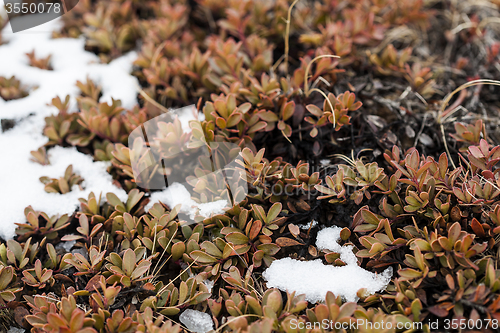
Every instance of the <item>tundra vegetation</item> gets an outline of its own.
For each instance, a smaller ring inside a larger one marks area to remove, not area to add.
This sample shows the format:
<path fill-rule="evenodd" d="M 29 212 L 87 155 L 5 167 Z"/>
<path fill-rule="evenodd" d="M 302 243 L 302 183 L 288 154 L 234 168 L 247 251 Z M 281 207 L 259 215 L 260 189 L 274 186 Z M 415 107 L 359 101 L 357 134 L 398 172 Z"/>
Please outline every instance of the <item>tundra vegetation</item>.
<path fill-rule="evenodd" d="M 54 216 L 26 207 L 26 222 L 18 225 L 15 239 L 0 242 L 0 302 L 5 306 L 0 318 L 6 329 L 12 325 L 36 332 L 182 332 L 179 316 L 186 308 L 209 313 L 217 331 L 262 332 L 298 332 L 297 323 L 329 321 L 342 323 L 356 321 L 393 323 L 392 328 L 371 329 L 361 325 L 358 332 L 395 332 L 396 323 L 424 322 L 423 331 L 429 331 L 428 321 L 500 319 L 500 167 L 499 97 L 500 1 L 408 0 L 299 0 L 158 0 L 80 0 L 78 6 L 61 18 L 63 25 L 52 37 L 85 38 L 85 48 L 106 64 L 132 50 L 139 52 L 133 68 L 141 88 L 135 109 L 122 109 L 120 101 L 100 102 L 101 87 L 90 79 L 75 83 L 81 91 L 77 112 L 68 112 L 69 96 L 54 96 L 52 103 L 59 112 L 47 118 L 44 133 L 50 141 L 32 154 L 34 162 L 49 164 L 48 153 L 53 146 L 74 147 L 100 161 L 110 161 L 109 174 L 129 195 L 124 203 L 113 194 L 95 193 L 80 199 L 80 208 L 70 215 Z M 164 127 L 167 139 L 186 143 L 195 136 L 237 144 L 241 148 L 242 164 L 249 190 L 248 196 L 225 212 L 188 225 L 178 218 L 178 208 L 158 203 L 145 210 L 151 193 L 134 182 L 128 136 L 136 127 L 170 109 L 193 104 L 205 117 L 190 135 Z M 360 289 L 357 302 L 348 302 L 329 292 L 323 302 L 308 303 L 304 296 L 267 287 L 261 273 L 276 259 L 288 257 L 301 260 L 321 259 L 325 265 L 345 266 L 338 253 L 318 249 L 315 245 L 317 231 L 330 226 L 342 227 L 341 245 L 352 245 L 360 266 L 375 273 L 392 266 L 393 275 L 387 289 L 369 296 Z M 70 166 L 59 178 L 42 177 L 46 192 L 66 193 L 85 182 Z M 22 98 L 29 94 L 21 81 L 0 76 L 0 96 L 5 100 Z M 54 59 L 40 58 L 33 52 L 26 55 L 31 66 L 51 71 Z M 67 252 L 57 244 L 74 244 Z"/>

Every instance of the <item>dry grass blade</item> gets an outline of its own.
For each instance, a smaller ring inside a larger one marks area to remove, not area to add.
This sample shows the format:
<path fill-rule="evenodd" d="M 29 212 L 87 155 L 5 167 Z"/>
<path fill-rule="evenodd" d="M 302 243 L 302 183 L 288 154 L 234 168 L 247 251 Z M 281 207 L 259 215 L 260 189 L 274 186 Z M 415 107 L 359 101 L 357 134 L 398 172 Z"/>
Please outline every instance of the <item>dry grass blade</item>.
<path fill-rule="evenodd" d="M 442 103 L 436 120 L 440 127 L 441 132 L 444 146 L 447 153 L 449 159 L 454 169 L 456 169 L 456 166 L 452 158 L 448 147 L 445 133 L 443 124 L 447 117 L 452 113 L 453 109 L 452 109 L 447 112 L 445 110 L 452 97 L 457 93 L 472 86 L 483 85 L 483 84 L 500 86 L 500 81 L 487 79 L 480 79 L 478 80 L 471 81 L 461 85 L 452 92 L 446 96 Z"/>
<path fill-rule="evenodd" d="M 289 48 L 289 36 L 290 32 L 291 14 L 293 8 L 299 0 L 294 0 L 294 1 L 290 6 L 288 12 L 286 24 L 285 38 L 284 43 L 285 41 L 285 46 L 284 65 L 285 72 L 288 76 L 288 68 Z"/>
<path fill-rule="evenodd" d="M 139 93 L 145 100 L 159 109 L 165 113 L 171 112 L 166 107 L 162 105 L 152 98 L 137 84 L 136 86 Z"/>
<path fill-rule="evenodd" d="M 169 286 L 187 271 L 196 263 L 196 259 L 194 259 L 192 263 L 188 265 L 185 269 L 172 280 L 161 289 L 158 291 L 157 295 L 161 295 L 168 287 Z"/>
<path fill-rule="evenodd" d="M 172 255 L 169 256 L 161 265 L 156 273 L 155 272 L 157 268 L 159 263 L 165 254 L 165 253 L 168 248 L 168 247 L 176 235 L 177 234 L 177 230 L 176 229 L 173 235 L 165 247 L 156 264 L 152 272 L 153 275 L 150 281 L 151 282 L 153 282 L 156 278 L 158 274 L 163 267 L 168 261 L 171 257 Z M 156 238 L 156 232 L 155 234 L 155 240 Z M 148 270 L 148 276 L 149 274 L 149 268 Z M 153 248 L 154 250 L 154 246 L 153 244 Z"/>
<path fill-rule="evenodd" d="M 471 81 L 461 85 L 452 92 L 446 96 L 442 103 L 438 114 L 437 121 L 441 125 L 447 117 L 450 111 L 445 113 L 445 110 L 452 97 L 457 93 L 472 86 L 483 85 L 483 84 L 500 86 L 500 81 L 487 79 L 480 79 Z"/>
<path fill-rule="evenodd" d="M 306 68 L 304 76 L 304 93 L 307 98 L 313 90 L 317 91 L 315 89 L 311 90 L 309 90 L 309 82 L 308 84 L 309 72 L 311 67 L 314 62 L 320 59 L 325 58 L 340 58 L 339 56 L 333 55 L 320 55 L 316 57 L 309 62 Z M 333 107 L 332 110 L 333 112 Z"/>

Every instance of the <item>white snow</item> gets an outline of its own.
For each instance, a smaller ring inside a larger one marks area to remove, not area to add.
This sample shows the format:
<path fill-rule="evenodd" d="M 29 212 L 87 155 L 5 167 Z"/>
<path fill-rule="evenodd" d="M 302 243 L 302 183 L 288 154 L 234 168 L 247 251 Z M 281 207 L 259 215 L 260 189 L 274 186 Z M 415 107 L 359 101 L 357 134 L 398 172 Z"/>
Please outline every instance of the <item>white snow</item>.
<path fill-rule="evenodd" d="M 13 74 L 23 85 L 38 88 L 30 91 L 30 95 L 25 98 L 9 101 L 0 100 L 0 118 L 21 118 L 33 112 L 44 117 L 56 112 L 58 110 L 45 106 L 56 96 L 63 98 L 68 94 L 74 97 L 80 93 L 75 84 L 77 80 L 85 82 L 87 76 L 103 88 L 100 102 L 111 102 L 111 97 L 122 100 L 122 107 L 131 108 L 136 104 L 137 88 L 137 79 L 129 74 L 137 55 L 134 51 L 108 64 L 100 64 L 99 59 L 95 54 L 84 51 L 85 40 L 64 38 L 58 39 L 50 39 L 50 34 L 45 30 L 54 30 L 58 25 L 59 20 L 55 20 L 42 25 L 13 35 L 8 24 L 3 31 L 9 41 L 8 44 L 0 46 L 0 59 L 6 59 L 0 63 L 0 75 L 10 78 Z M 45 57 L 52 53 L 51 61 L 54 71 L 49 71 L 29 66 L 26 54 L 34 49 L 37 57 Z M 73 97 L 71 105 L 76 106 L 76 101 Z"/>
<path fill-rule="evenodd" d="M 172 208 L 180 204 L 181 208 L 180 212 L 187 214 L 193 220 L 194 220 L 196 213 L 206 218 L 213 214 L 224 214 L 224 209 L 228 204 L 227 200 L 221 200 L 205 203 L 198 203 L 193 200 L 189 192 L 184 185 L 176 182 L 174 182 L 162 191 L 152 193 L 150 202 L 145 207 L 146 211 L 150 209 L 155 203 L 162 202 L 166 204 L 171 208 Z"/>
<path fill-rule="evenodd" d="M 30 204 L 35 210 L 43 211 L 49 215 L 66 214 L 72 214 L 79 205 L 78 198 L 87 198 L 89 193 L 93 192 L 97 196 L 101 193 L 114 192 L 122 201 L 126 201 L 127 195 L 125 191 L 112 184 L 112 176 L 105 171 L 110 162 L 93 162 L 92 156 L 80 153 L 74 148 L 54 147 L 48 151 L 50 165 L 43 166 L 34 162 L 30 161 L 30 151 L 37 149 L 44 140 L 41 134 L 34 131 L 41 128 L 27 120 L 12 130 L 0 134 L 0 182 L 0 236 L 8 239 L 15 235 L 15 223 L 21 223 L 25 221 L 24 208 Z M 47 176 L 51 178 L 58 178 L 63 176 L 66 169 L 70 164 L 74 166 L 72 170 L 84 179 L 82 191 L 75 185 L 71 192 L 65 194 L 51 193 L 45 193 L 44 184 L 39 181 L 40 176 Z"/>
<path fill-rule="evenodd" d="M 25 329 L 19 328 L 18 328 L 11 326 L 9 330 L 8 329 L 7 333 L 25 333 Z"/>
<path fill-rule="evenodd" d="M 322 166 L 327 166 L 331 164 L 331 161 L 328 159 L 322 159 L 319 161 Z"/>
<path fill-rule="evenodd" d="M 213 214 L 222 214 L 224 213 L 224 209 L 228 204 L 227 200 L 217 200 L 217 201 L 205 203 L 195 203 L 195 207 L 199 210 L 198 213 L 202 216 L 206 218 Z"/>
<path fill-rule="evenodd" d="M 30 151 L 36 150 L 49 140 L 41 134 L 45 125 L 44 118 L 57 112 L 56 108 L 45 105 L 58 95 L 63 99 L 68 93 L 71 97 L 71 107 L 74 112 L 76 105 L 75 97 L 79 94 L 79 89 L 75 86 L 76 80 L 85 81 L 88 75 L 96 84 L 101 84 L 103 95 L 99 102 L 110 102 L 112 97 L 121 100 L 123 108 L 131 108 L 136 104 L 137 88 L 137 79 L 130 74 L 132 63 L 136 57 L 136 53 L 132 52 L 108 64 L 99 64 L 97 55 L 84 51 L 84 39 L 51 39 L 51 33 L 60 23 L 58 19 L 13 35 L 9 24 L 5 28 L 2 36 L 10 42 L 0 46 L 0 75 L 8 77 L 14 75 L 25 85 L 38 88 L 30 91 L 28 98 L 6 101 L 0 98 L 0 119 L 16 119 L 17 123 L 14 128 L 0 134 L 0 236 L 7 240 L 15 235 L 15 223 L 25 222 L 24 208 L 29 205 L 50 215 L 72 213 L 79 204 L 78 198 L 86 198 L 91 191 L 97 195 L 112 192 L 125 202 L 127 196 L 125 191 L 112 184 L 112 177 L 106 172 L 107 162 L 93 162 L 92 157 L 78 152 L 75 148 L 66 148 L 56 147 L 49 150 L 50 165 L 42 166 L 31 161 Z M 76 188 L 64 195 L 44 192 L 44 186 L 39 180 L 39 176 L 61 177 L 69 164 L 73 164 L 73 170 L 84 178 L 83 191 Z M 28 59 L 25 54 L 34 50 L 39 58 L 51 54 L 54 71 L 46 71 L 28 66 Z"/>
<path fill-rule="evenodd" d="M 76 240 L 72 240 L 74 241 L 62 241 L 56 245 L 55 249 L 62 249 L 66 251 L 66 252 L 70 252 L 72 248 L 76 243 Z"/>
<path fill-rule="evenodd" d="M 342 228 L 334 226 L 330 228 L 326 228 L 318 232 L 316 241 L 316 245 L 319 250 L 328 250 L 332 252 L 340 253 L 340 259 L 349 265 L 357 265 L 357 259 L 355 255 L 352 250 L 353 246 L 341 246 L 338 242 L 340 239 L 340 233 Z"/>
<path fill-rule="evenodd" d="M 304 225 L 298 225 L 299 228 L 303 230 L 309 230 L 311 227 L 311 229 L 315 227 L 318 223 L 316 220 L 313 220 Z"/>
<path fill-rule="evenodd" d="M 205 116 L 203 112 L 197 112 L 195 104 L 189 106 L 176 109 L 171 109 L 170 112 L 177 116 L 181 124 L 182 129 L 185 134 L 191 132 L 190 121 L 195 120 L 200 121 L 200 122 L 205 120 Z"/>
<path fill-rule="evenodd" d="M 215 283 L 216 282 L 208 279 L 205 280 L 203 280 L 202 283 L 208 288 L 208 292 L 210 292 L 211 293 Z"/>
<path fill-rule="evenodd" d="M 318 234 L 316 245 L 319 249 L 326 249 L 340 254 L 340 259 L 345 262 L 345 266 L 324 265 L 321 259 L 310 261 L 301 261 L 289 258 L 285 258 L 274 261 L 267 270 L 263 272 L 263 276 L 267 282 L 267 288 L 278 288 L 284 291 L 294 291 L 298 294 L 305 294 L 307 300 L 314 303 L 325 300 L 326 292 L 330 291 L 337 296 L 341 296 L 346 301 L 354 302 L 358 300 L 357 293 L 359 289 L 366 288 L 365 294 L 369 295 L 385 289 L 390 281 L 392 274 L 392 266 L 380 274 L 372 273 L 358 266 L 356 257 L 352 250 L 352 246 L 340 246 L 338 242 L 342 228 L 332 227 L 321 230 Z"/>
<path fill-rule="evenodd" d="M 189 331 L 199 333 L 204 333 L 213 330 L 213 322 L 210 314 L 190 309 L 186 309 L 179 317 L 179 319 L 183 325 L 184 324 Z"/>

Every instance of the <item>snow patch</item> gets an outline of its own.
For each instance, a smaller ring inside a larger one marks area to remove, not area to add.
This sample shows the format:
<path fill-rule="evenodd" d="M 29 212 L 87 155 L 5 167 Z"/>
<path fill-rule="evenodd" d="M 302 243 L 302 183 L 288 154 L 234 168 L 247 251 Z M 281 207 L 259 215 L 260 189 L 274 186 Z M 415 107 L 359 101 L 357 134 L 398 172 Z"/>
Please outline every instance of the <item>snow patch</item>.
<path fill-rule="evenodd" d="M 188 215 L 193 221 L 196 214 L 198 214 L 206 218 L 213 214 L 224 214 L 224 209 L 228 204 L 227 200 L 221 200 L 205 203 L 198 203 L 193 200 L 189 192 L 184 185 L 176 182 L 174 182 L 162 191 L 152 193 L 150 202 L 145 207 L 147 212 L 155 203 L 162 202 L 172 208 L 180 204 L 181 208 L 180 212 Z"/>
<path fill-rule="evenodd" d="M 77 106 L 75 97 L 80 93 L 75 84 L 77 80 L 85 82 L 87 77 L 102 87 L 102 96 L 99 102 L 111 102 L 111 97 L 122 100 L 122 106 L 126 108 L 132 108 L 136 102 L 138 80 L 128 73 L 132 70 L 132 63 L 137 57 L 136 52 L 131 52 L 113 61 L 109 64 L 100 64 L 98 56 L 84 50 L 85 40 L 67 38 L 51 39 L 46 27 L 56 27 L 58 19 L 20 33 L 8 35 L 10 40 L 8 44 L 0 46 L 0 59 L 9 59 L 0 63 L 0 76 L 10 77 L 14 76 L 25 86 L 30 87 L 29 96 L 21 99 L 6 101 L 0 98 L 0 118 L 19 119 L 35 112 L 38 117 L 45 117 L 58 111 L 54 108 L 46 106 L 54 97 L 59 96 L 63 99 L 68 94 L 72 97 L 71 102 L 73 109 Z M 52 54 L 51 63 L 54 70 L 50 71 L 29 66 L 26 54 L 34 50 L 37 57 L 45 57 Z M 11 27 L 7 25 L 4 32 Z M 37 34 L 36 28 L 40 30 Z"/>
<path fill-rule="evenodd" d="M 319 223 L 315 220 L 313 220 L 304 225 L 298 225 L 299 228 L 303 230 L 308 230 L 313 228 Z"/>
<path fill-rule="evenodd" d="M 9 330 L 8 329 L 7 333 L 25 333 L 25 329 L 19 328 L 18 328 L 11 326 Z"/>
<path fill-rule="evenodd" d="M 192 131 L 189 123 L 193 120 L 201 122 L 205 120 L 205 116 L 203 112 L 198 112 L 195 106 L 191 104 L 191 106 L 175 109 L 170 110 L 173 114 L 177 116 L 181 124 L 182 129 L 184 133 L 189 133 Z"/>
<path fill-rule="evenodd" d="M 98 196 L 102 193 L 114 192 L 124 202 L 127 198 L 126 192 L 112 184 L 112 177 L 106 170 L 110 162 L 94 162 L 91 156 L 80 153 L 74 148 L 54 147 L 48 151 L 50 165 L 43 166 L 34 162 L 30 161 L 30 150 L 36 150 L 44 140 L 40 134 L 32 133 L 32 135 L 23 131 L 29 129 L 28 122 L 24 122 L 14 129 L 0 135 L 0 162 L 0 207 L 0 236 L 9 239 L 15 235 L 15 223 L 21 223 L 25 221 L 24 208 L 30 205 L 36 210 L 43 211 L 49 215 L 72 214 L 79 205 L 78 198 L 87 198 L 91 191 Z M 45 192 L 43 183 L 39 181 L 39 177 L 46 176 L 53 178 L 58 178 L 63 176 L 66 169 L 70 164 L 73 165 L 73 171 L 81 176 L 85 180 L 82 184 L 83 191 L 77 185 L 73 187 L 71 192 L 64 194 Z"/>
<path fill-rule="evenodd" d="M 9 239 L 15 235 L 15 223 L 25 223 L 24 208 L 29 205 L 50 215 L 72 214 L 79 204 L 78 198 L 86 198 L 91 191 L 97 196 L 110 192 L 114 193 L 124 202 L 127 196 L 124 190 L 112 184 L 112 178 L 106 171 L 108 162 L 94 162 L 91 156 L 80 153 L 74 148 L 56 147 L 48 151 L 50 165 L 43 166 L 30 161 L 30 151 L 36 150 L 49 140 L 41 134 L 45 125 L 44 118 L 57 112 L 56 108 L 45 105 L 57 96 L 64 97 L 70 94 L 72 110 L 76 109 L 76 98 L 79 94 L 79 89 L 75 86 L 76 80 L 85 81 L 87 76 L 103 87 L 101 102 L 110 102 L 112 98 L 121 100 L 123 108 L 131 108 L 136 104 L 137 86 L 137 79 L 130 74 L 132 63 L 136 57 L 136 53 L 132 52 L 108 64 L 100 64 L 97 56 L 84 50 L 85 39 L 51 39 L 51 31 L 56 29 L 61 21 L 57 19 L 25 31 L 13 34 L 9 24 L 4 28 L 3 35 L 10 43 L 0 46 L 0 59 L 6 59 L 0 63 L 0 75 L 8 77 L 15 75 L 23 85 L 31 87 L 30 95 L 19 100 L 5 101 L 0 98 L 0 119 L 16 119 L 16 127 L 0 134 L 0 238 Z M 73 170 L 84 178 L 83 191 L 76 187 L 68 194 L 45 193 L 43 184 L 39 180 L 39 176 L 62 177 L 65 170 L 72 163 Z M 54 71 L 47 71 L 28 66 L 28 57 L 24 54 L 35 50 L 37 57 L 44 57 L 51 54 Z"/>
<path fill-rule="evenodd" d="M 204 333 L 213 330 L 213 324 L 212 317 L 207 313 L 202 312 L 195 310 L 187 309 L 180 315 L 179 319 L 186 327 L 189 331 L 199 333 Z"/>
<path fill-rule="evenodd" d="M 74 241 L 63 241 L 57 244 L 55 248 L 58 249 L 62 249 L 66 251 L 66 252 L 70 252 L 72 248 L 76 243 L 76 240 L 72 240 Z"/>
<path fill-rule="evenodd" d="M 342 228 L 334 226 L 336 227 L 326 228 L 318 232 L 316 241 L 316 245 L 319 250 L 328 250 L 332 252 L 340 253 L 340 259 L 349 265 L 357 265 L 357 259 L 355 255 L 352 251 L 353 245 L 346 246 L 342 246 L 337 242 L 341 239 L 340 234 Z"/>
<path fill-rule="evenodd" d="M 298 294 L 305 294 L 308 301 L 313 303 L 323 301 L 328 291 L 330 291 L 337 296 L 341 296 L 345 301 L 354 302 L 358 300 L 357 293 L 359 289 L 366 288 L 366 294 L 373 294 L 386 288 L 392 277 L 392 266 L 380 274 L 370 272 L 358 266 L 356 257 L 352 250 L 352 246 L 339 246 L 341 227 L 332 227 L 318 231 L 316 246 L 320 249 L 326 249 L 340 254 L 340 259 L 346 262 L 345 266 L 324 265 L 321 259 L 310 261 L 301 261 L 289 258 L 285 258 L 273 261 L 269 268 L 262 273 L 267 283 L 268 288 L 276 287 L 284 291 L 294 291 Z"/>
<path fill-rule="evenodd" d="M 211 293 L 215 283 L 214 281 L 207 279 L 205 280 L 203 280 L 202 283 L 208 288 L 208 292 Z"/>

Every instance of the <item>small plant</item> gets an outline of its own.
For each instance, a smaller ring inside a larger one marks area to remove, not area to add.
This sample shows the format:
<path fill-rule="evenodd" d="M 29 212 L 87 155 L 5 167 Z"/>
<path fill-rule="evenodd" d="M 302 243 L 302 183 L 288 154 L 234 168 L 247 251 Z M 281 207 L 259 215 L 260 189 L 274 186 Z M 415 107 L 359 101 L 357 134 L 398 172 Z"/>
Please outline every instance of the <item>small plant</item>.
<path fill-rule="evenodd" d="M 87 48 L 91 49 L 95 49 L 102 54 L 102 58 L 104 62 L 108 62 L 125 52 L 130 50 L 134 47 L 137 36 L 137 24 L 131 17 L 132 10 L 131 6 L 132 2 L 128 2 L 121 7 L 117 4 L 105 5 L 102 3 L 99 4 L 97 10 L 90 12 L 85 12 L 83 19 L 87 26 L 81 30 L 87 36 Z M 105 54 L 109 54 L 107 57 Z"/>
<path fill-rule="evenodd" d="M 429 98 L 436 92 L 435 87 L 435 81 L 433 78 L 433 73 L 431 72 L 431 68 L 425 67 L 423 69 L 420 63 L 415 63 L 410 67 L 407 63 L 405 66 L 406 71 L 405 76 L 406 79 L 411 86 L 413 90 L 421 95 L 425 98 Z"/>
<path fill-rule="evenodd" d="M 70 224 L 68 215 L 63 215 L 59 217 L 55 216 L 49 217 L 47 214 L 34 211 L 31 206 L 30 206 L 25 209 L 25 215 L 28 223 L 17 224 L 16 234 L 19 236 L 19 240 L 23 241 L 33 236 L 45 237 L 50 240 L 57 238 L 59 231 L 69 226 Z"/>
<path fill-rule="evenodd" d="M 138 247 L 134 250 L 130 249 L 125 250 L 123 254 L 123 258 L 112 252 L 107 260 L 111 263 L 106 265 L 107 269 L 113 273 L 107 280 L 107 284 L 113 284 L 114 282 L 118 282 L 127 287 L 150 278 L 151 277 L 143 275 L 148 272 L 151 265 L 151 259 L 141 259 L 141 258 L 145 252 L 145 248 Z"/>
<path fill-rule="evenodd" d="M 52 286 L 55 281 L 52 275 L 53 275 L 52 270 L 45 268 L 43 270 L 41 262 L 38 258 L 35 262 L 35 266 L 33 269 L 23 270 L 23 276 L 22 281 L 26 284 L 30 286 L 35 288 L 42 289 L 46 287 L 46 285 Z"/>
<path fill-rule="evenodd" d="M 15 301 L 16 297 L 15 293 L 19 292 L 24 288 L 15 287 L 7 288 L 16 281 L 16 275 L 14 272 L 14 268 L 10 266 L 6 266 L 0 265 L 0 304 L 5 306 L 7 302 Z"/>
<path fill-rule="evenodd" d="M 496 166 L 497 163 L 500 162 L 500 147 L 498 146 L 494 147 L 490 149 L 490 146 L 485 139 L 481 139 L 479 145 L 472 145 L 468 147 L 468 159 L 470 162 L 470 166 L 473 174 L 481 173 L 481 175 L 487 179 L 493 180 L 498 179 L 494 176 L 500 171 Z"/>
<path fill-rule="evenodd" d="M 84 83 L 80 81 L 77 81 L 76 85 L 80 90 L 81 92 L 80 103 L 85 104 L 84 102 L 91 103 L 97 103 L 101 94 L 101 87 L 95 84 L 92 80 L 87 77 L 86 82 Z"/>
<path fill-rule="evenodd" d="M 30 66 L 39 68 L 43 70 L 51 70 L 53 69 L 51 65 L 51 55 L 49 55 L 45 58 L 37 58 L 35 54 L 35 50 L 34 50 L 30 53 L 26 53 L 27 58 L 28 56 Z"/>
<path fill-rule="evenodd" d="M 22 86 L 19 80 L 17 80 L 14 75 L 8 79 L 6 77 L 0 76 L 0 97 L 6 101 L 23 98 L 29 94 L 26 87 Z"/>
<path fill-rule="evenodd" d="M 395 48 L 391 43 L 383 51 L 380 56 L 376 54 L 370 54 L 369 57 L 371 63 L 376 66 L 377 72 L 383 75 L 390 75 L 401 76 L 405 73 L 406 69 L 405 67 L 412 53 L 412 48 L 407 48 L 399 52 Z"/>
<path fill-rule="evenodd" d="M 354 111 L 360 108 L 362 104 L 361 102 L 355 102 L 355 97 L 354 93 L 346 92 L 336 97 L 330 93 L 323 104 L 323 110 L 312 104 L 308 105 L 306 107 L 309 112 L 319 119 L 315 120 L 311 117 L 306 117 L 305 120 L 310 123 L 316 126 L 323 126 L 327 121 L 334 125 L 335 130 L 339 130 L 344 125 L 349 124 L 350 117 L 347 115 L 349 111 Z M 310 134 L 314 137 L 317 130 L 313 129 Z"/>
<path fill-rule="evenodd" d="M 75 173 L 73 173 L 73 168 L 71 164 L 67 168 L 63 177 L 57 178 L 41 177 L 39 181 L 46 185 L 44 189 L 48 193 L 55 193 L 66 194 L 72 190 L 73 186 L 78 185 L 82 189 L 81 185 L 84 180 L 82 177 Z"/>
<path fill-rule="evenodd" d="M 4 243 L 0 244 L 0 259 L 4 266 L 12 265 L 18 272 L 29 264 L 33 262 L 41 247 L 45 241 L 45 239 L 40 243 L 31 244 L 32 237 L 29 237 L 26 242 L 21 244 L 16 241 L 12 239 L 7 241 L 7 247 Z"/>
<path fill-rule="evenodd" d="M 92 229 L 90 229 L 88 218 L 85 214 L 81 214 L 79 218 L 79 226 L 76 230 L 81 235 L 66 235 L 61 238 L 62 241 L 66 241 L 83 240 L 85 241 L 87 245 L 91 245 L 93 239 L 98 233 L 102 229 L 103 225 L 102 223 L 96 223 Z"/>
<path fill-rule="evenodd" d="M 185 305 L 194 305 L 204 303 L 211 295 L 204 283 L 197 282 L 195 277 L 191 277 L 179 283 L 179 287 L 177 287 L 172 283 L 165 284 L 162 282 L 158 282 L 154 287 L 154 296 L 151 296 L 145 299 L 141 305 L 140 311 L 143 311 L 149 307 L 163 315 L 168 316 L 177 315 Z"/>
<path fill-rule="evenodd" d="M 99 273 L 104 262 L 106 251 L 100 251 L 97 246 L 94 245 L 89 248 L 88 254 L 88 261 L 81 253 L 75 253 L 73 254 L 69 253 L 64 256 L 62 260 L 66 263 L 72 266 L 79 271 L 74 274 L 75 276 L 88 275 L 94 275 Z"/>
<path fill-rule="evenodd" d="M 121 290 L 121 287 L 115 287 L 115 285 L 111 286 L 106 286 L 105 278 L 101 275 L 96 277 L 99 277 L 99 282 L 93 286 L 95 293 L 92 293 L 92 297 L 91 304 L 93 311 L 97 313 L 99 309 L 106 310 L 115 303 L 116 298 L 119 294 Z M 101 292 L 98 292 L 100 288 Z"/>
<path fill-rule="evenodd" d="M 47 152 L 45 147 L 40 147 L 38 150 L 30 152 L 32 156 L 31 160 L 36 163 L 38 163 L 41 165 L 49 165 L 50 163 L 48 157 Z"/>
<path fill-rule="evenodd" d="M 98 333 L 93 327 L 95 320 L 86 316 L 86 312 L 78 307 L 75 298 L 71 295 L 56 302 L 51 300 L 44 294 L 31 297 L 25 297 L 29 306 L 32 308 L 33 314 L 26 317 L 26 320 L 35 328 L 48 332 L 59 332 L 62 330 L 73 333 L 79 332 L 88 333 Z"/>
<path fill-rule="evenodd" d="M 464 145 L 460 149 L 461 152 L 466 152 L 469 145 L 479 145 L 481 137 L 482 136 L 484 137 L 485 134 L 483 122 L 480 118 L 473 124 L 464 124 L 459 122 L 455 123 L 455 134 L 451 134 L 452 137 L 459 142 L 462 142 Z"/>

